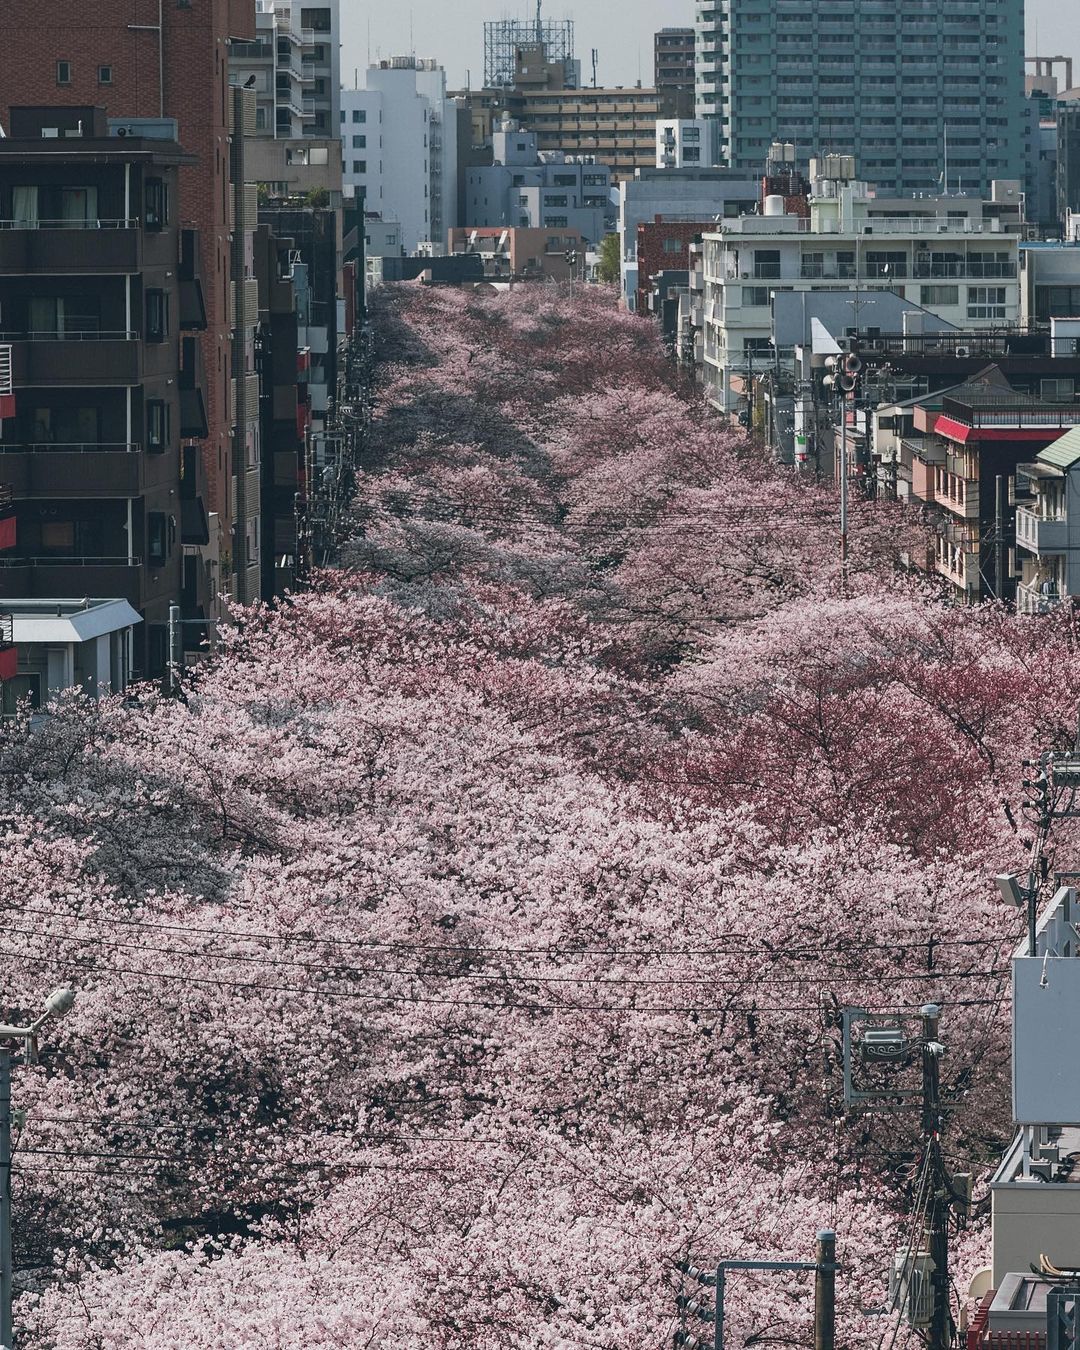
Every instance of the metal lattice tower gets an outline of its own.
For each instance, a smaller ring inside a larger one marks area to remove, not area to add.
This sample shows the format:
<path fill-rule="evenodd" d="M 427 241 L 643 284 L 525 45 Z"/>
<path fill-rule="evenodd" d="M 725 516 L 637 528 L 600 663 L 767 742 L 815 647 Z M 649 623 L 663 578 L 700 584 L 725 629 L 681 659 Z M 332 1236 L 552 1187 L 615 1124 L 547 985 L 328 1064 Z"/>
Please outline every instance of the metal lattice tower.
<path fill-rule="evenodd" d="M 509 87 L 513 85 L 515 76 L 515 54 L 521 47 L 533 47 L 543 44 L 548 62 L 572 62 L 574 58 L 574 20 L 542 20 L 538 4 L 536 19 L 531 21 L 504 19 L 484 22 L 484 86 L 488 88 Z"/>

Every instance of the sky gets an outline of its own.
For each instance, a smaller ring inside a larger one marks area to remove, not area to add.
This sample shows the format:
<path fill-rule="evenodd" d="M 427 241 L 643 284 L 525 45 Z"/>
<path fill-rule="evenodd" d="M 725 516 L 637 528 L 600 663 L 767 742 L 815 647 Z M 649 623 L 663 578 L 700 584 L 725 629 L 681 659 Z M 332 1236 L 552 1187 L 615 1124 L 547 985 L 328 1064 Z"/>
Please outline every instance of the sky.
<path fill-rule="evenodd" d="M 367 66 L 369 49 L 372 60 L 415 51 L 416 56 L 437 58 L 447 69 L 450 87 L 464 87 L 468 73 L 473 86 L 481 85 L 483 73 L 483 21 L 505 17 L 528 18 L 535 14 L 534 5 L 493 0 L 394 0 L 377 4 L 370 0 L 342 0 L 343 25 L 342 82 L 352 86 L 354 68 Z M 575 19 L 576 54 L 582 62 L 583 80 L 591 82 L 590 51 L 598 49 L 598 84 L 631 85 L 640 77 L 646 86 L 652 80 L 652 35 L 658 27 L 690 25 L 693 15 L 693 0 L 546 0 L 543 13 L 547 19 Z M 1028 52 L 1034 54 L 1036 29 L 1040 55 L 1071 55 L 1077 58 L 1076 82 L 1080 84 L 1080 24 L 1077 20 L 1075 0 L 1027 0 Z"/>

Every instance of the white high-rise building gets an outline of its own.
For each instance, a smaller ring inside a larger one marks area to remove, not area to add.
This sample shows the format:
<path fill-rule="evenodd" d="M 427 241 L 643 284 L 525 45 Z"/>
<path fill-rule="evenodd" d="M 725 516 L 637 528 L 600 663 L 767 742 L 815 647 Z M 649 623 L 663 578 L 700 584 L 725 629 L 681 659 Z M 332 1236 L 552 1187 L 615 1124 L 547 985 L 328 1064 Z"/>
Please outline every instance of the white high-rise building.
<path fill-rule="evenodd" d="M 400 241 L 406 253 L 415 253 L 422 243 L 445 247 L 448 229 L 456 225 L 458 160 L 456 103 L 448 97 L 445 71 L 435 60 L 396 56 L 367 68 L 364 88 L 341 92 L 340 133 L 342 137 L 346 196 L 362 187 L 367 211 L 400 224 Z"/>

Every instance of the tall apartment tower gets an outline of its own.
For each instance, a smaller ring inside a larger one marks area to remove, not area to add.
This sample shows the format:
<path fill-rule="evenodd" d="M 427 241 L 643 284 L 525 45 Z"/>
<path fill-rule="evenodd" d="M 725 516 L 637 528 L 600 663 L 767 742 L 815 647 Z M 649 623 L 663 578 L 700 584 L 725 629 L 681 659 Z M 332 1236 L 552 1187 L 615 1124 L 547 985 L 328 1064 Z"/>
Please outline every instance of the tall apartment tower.
<path fill-rule="evenodd" d="M 85 7 L 74 6 L 67 0 L 39 0 L 36 4 L 10 7 L 5 26 L 4 97 L 6 105 L 108 106 L 111 116 L 123 116 L 136 125 L 142 120 L 175 119 L 178 140 L 192 159 L 179 168 L 179 219 L 198 230 L 202 284 L 206 309 L 206 327 L 190 340 L 199 351 L 206 392 L 206 428 L 199 436 L 183 437 L 182 451 L 196 450 L 205 468 L 211 514 L 211 554 L 216 546 L 218 561 L 210 560 L 209 591 L 213 595 L 234 589 L 232 539 L 235 498 L 231 409 L 231 236 L 229 54 L 232 40 L 254 38 L 254 0 L 95 0 L 91 23 Z"/>
<path fill-rule="evenodd" d="M 820 151 L 855 154 L 859 176 L 877 185 L 883 193 L 970 192 L 988 194 L 992 180 L 1024 176 L 1024 0 L 698 0 L 696 14 L 696 114 L 719 119 L 722 161 L 735 168 L 760 172 L 772 141 L 795 142 L 801 167 Z"/>

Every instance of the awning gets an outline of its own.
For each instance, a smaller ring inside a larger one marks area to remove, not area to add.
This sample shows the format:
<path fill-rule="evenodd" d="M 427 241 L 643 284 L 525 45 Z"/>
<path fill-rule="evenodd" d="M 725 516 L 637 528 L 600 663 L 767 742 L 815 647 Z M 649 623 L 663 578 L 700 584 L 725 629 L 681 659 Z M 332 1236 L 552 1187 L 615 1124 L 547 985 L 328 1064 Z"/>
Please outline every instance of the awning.
<path fill-rule="evenodd" d="M 201 497 L 181 500 L 181 536 L 183 545 L 209 545 L 209 533 L 207 516 Z"/>

